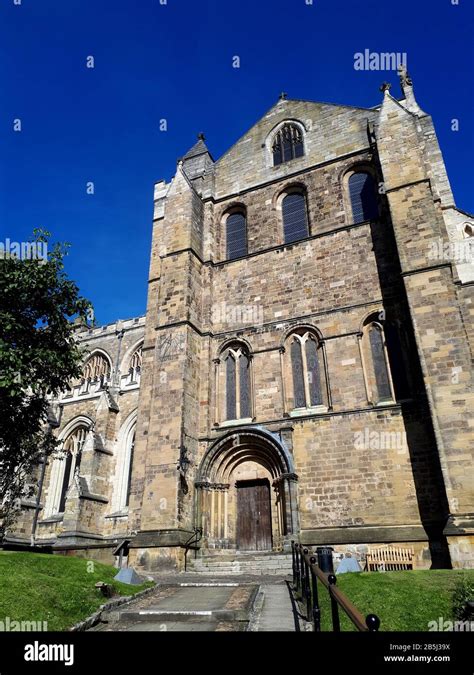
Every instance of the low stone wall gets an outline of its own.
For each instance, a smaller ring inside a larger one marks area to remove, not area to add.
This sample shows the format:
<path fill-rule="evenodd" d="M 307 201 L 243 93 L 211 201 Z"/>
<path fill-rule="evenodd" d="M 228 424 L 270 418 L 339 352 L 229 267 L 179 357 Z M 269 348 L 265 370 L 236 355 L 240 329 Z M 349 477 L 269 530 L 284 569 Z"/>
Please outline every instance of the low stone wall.
<path fill-rule="evenodd" d="M 69 629 L 69 632 L 79 632 L 88 630 L 100 622 L 101 616 L 103 612 L 109 611 L 121 605 L 129 603 L 145 596 L 156 590 L 157 584 L 138 593 L 131 596 L 123 596 L 116 598 L 114 598 L 108 602 L 101 605 L 97 611 L 82 621 L 76 624 Z"/>

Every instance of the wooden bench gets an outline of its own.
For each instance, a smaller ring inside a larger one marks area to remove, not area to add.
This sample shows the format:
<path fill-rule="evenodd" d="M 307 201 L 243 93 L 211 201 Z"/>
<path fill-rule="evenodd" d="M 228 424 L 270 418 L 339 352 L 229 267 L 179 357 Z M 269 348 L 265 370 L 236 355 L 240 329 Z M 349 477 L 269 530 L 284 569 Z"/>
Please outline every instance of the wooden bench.
<path fill-rule="evenodd" d="M 370 549 L 366 556 L 366 571 L 389 571 L 408 570 L 413 569 L 414 548 L 409 549 L 399 548 L 388 545 Z"/>

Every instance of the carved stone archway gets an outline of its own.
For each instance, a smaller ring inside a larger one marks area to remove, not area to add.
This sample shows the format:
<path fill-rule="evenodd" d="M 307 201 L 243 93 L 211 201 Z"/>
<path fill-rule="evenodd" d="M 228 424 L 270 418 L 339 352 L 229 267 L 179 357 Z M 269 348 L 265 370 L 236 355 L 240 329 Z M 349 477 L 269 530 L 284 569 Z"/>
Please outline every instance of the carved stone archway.
<path fill-rule="evenodd" d="M 291 537 L 298 532 L 297 487 L 297 476 L 294 471 L 292 456 L 279 437 L 263 428 L 245 427 L 230 431 L 211 445 L 202 459 L 195 484 L 196 490 L 195 514 L 197 527 L 201 527 L 203 531 L 203 547 L 208 548 L 236 549 L 236 526 L 237 512 L 236 485 L 246 478 L 258 478 L 268 480 L 273 489 L 271 504 L 272 542 L 273 549 L 278 550 L 288 547 Z"/>

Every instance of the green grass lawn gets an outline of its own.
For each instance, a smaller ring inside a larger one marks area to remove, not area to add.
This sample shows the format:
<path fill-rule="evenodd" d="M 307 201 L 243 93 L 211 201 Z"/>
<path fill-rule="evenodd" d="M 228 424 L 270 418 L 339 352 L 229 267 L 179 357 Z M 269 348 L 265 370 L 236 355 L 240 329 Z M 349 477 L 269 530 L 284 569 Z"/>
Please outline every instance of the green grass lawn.
<path fill-rule="evenodd" d="M 112 580 L 117 573 L 117 569 L 111 566 L 77 557 L 21 552 L 0 552 L 0 621 L 4 621 L 7 616 L 12 621 L 47 621 L 48 630 L 65 630 L 89 616 L 107 601 L 95 587 L 96 582 L 101 581 L 111 584 L 118 595 L 131 595 L 152 585 L 152 581 L 139 586 L 132 586 Z"/>
<path fill-rule="evenodd" d="M 381 622 L 380 631 L 428 631 L 428 623 L 441 617 L 448 621 L 453 620 L 452 595 L 456 581 L 463 575 L 469 575 L 470 580 L 474 580 L 474 570 L 418 570 L 394 572 L 348 573 L 337 576 L 337 585 L 364 616 L 370 613 L 376 614 Z M 318 582 L 319 595 L 321 607 L 322 630 L 332 630 L 330 603 L 327 590 Z M 341 631 L 356 630 L 344 612 L 340 609 Z"/>

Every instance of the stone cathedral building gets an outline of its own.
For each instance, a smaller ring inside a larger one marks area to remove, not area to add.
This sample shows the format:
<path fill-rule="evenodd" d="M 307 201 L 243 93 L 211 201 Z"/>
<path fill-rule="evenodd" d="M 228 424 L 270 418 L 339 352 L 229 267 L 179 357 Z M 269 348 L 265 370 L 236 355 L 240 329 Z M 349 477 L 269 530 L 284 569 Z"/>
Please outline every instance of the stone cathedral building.
<path fill-rule="evenodd" d="M 89 348 L 82 378 L 52 404 L 51 421 L 66 451 L 65 459 L 50 458 L 39 473 L 39 499 L 25 505 L 23 518 L 8 537 L 11 544 L 30 544 L 111 561 L 123 540 L 129 563 L 140 569 L 182 568 L 186 544 L 197 541 L 198 555 L 221 551 L 286 551 L 294 538 L 310 545 L 330 544 L 338 551 L 388 543 L 415 548 L 416 566 L 472 566 L 474 559 L 472 340 L 473 336 L 473 217 L 456 208 L 431 117 L 418 106 L 408 74 L 400 71 L 402 98 L 396 98 L 384 84 L 381 104 L 368 108 L 287 99 L 286 94 L 216 162 L 202 137 L 179 161 L 172 181 L 155 184 L 153 234 L 146 316 L 101 327 L 77 327 L 78 340 Z"/>

